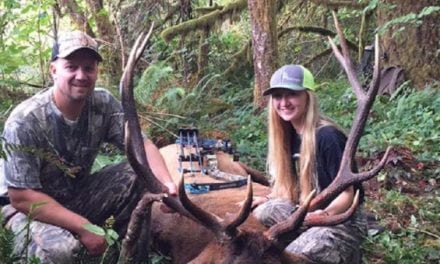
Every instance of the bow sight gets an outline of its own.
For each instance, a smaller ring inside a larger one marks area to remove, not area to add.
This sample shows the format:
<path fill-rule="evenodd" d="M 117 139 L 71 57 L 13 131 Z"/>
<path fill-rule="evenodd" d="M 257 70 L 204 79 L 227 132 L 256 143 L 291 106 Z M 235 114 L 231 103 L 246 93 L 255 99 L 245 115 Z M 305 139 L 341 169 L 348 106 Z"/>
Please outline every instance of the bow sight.
<path fill-rule="evenodd" d="M 182 173 L 201 173 L 208 174 L 208 170 L 215 166 L 216 168 L 215 152 L 221 151 L 232 155 L 234 161 L 239 161 L 239 153 L 235 151 L 231 144 L 230 140 L 214 139 L 199 139 L 199 133 L 197 128 L 180 128 L 178 132 L 178 138 L 176 142 L 180 147 L 180 154 L 178 155 L 179 167 L 179 171 Z M 190 168 L 183 168 L 182 163 L 185 162 L 189 162 Z M 201 169 L 195 169 L 193 165 L 197 163 Z"/>

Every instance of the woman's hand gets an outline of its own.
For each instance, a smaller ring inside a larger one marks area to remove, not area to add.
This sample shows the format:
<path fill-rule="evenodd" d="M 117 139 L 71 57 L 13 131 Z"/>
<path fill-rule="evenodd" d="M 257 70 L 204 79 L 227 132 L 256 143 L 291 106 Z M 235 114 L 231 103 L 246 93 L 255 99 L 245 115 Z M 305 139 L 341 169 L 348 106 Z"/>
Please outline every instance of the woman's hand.
<path fill-rule="evenodd" d="M 270 199 L 266 196 L 254 196 L 253 199 L 251 207 L 252 210 L 261 204 L 262 204 L 268 201 Z M 245 201 L 241 201 L 241 202 L 236 203 L 241 207 L 243 206 Z"/>
<path fill-rule="evenodd" d="M 255 196 L 253 199 L 252 203 L 252 207 L 250 208 L 254 208 L 268 201 L 270 199 L 266 196 Z"/>
<path fill-rule="evenodd" d="M 306 218 L 305 216 L 305 221 L 307 221 L 307 220 L 319 217 L 325 218 L 325 217 L 329 216 L 329 213 L 326 211 L 321 209 L 317 209 L 319 210 L 316 210 L 312 212 L 307 213 Z"/>

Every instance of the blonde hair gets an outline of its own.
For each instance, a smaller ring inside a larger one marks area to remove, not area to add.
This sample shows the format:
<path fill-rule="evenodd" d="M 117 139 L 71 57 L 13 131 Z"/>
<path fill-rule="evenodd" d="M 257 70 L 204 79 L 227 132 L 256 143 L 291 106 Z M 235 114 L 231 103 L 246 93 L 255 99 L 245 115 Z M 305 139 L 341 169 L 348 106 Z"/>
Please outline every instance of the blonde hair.
<path fill-rule="evenodd" d="M 301 203 L 305 198 L 313 189 L 313 175 L 315 172 L 316 157 L 315 153 L 316 149 L 316 132 L 320 127 L 330 125 L 340 128 L 336 124 L 319 112 L 317 98 L 313 92 L 306 90 L 307 96 L 307 102 L 306 111 L 304 117 L 304 124 L 300 150 L 299 168 L 297 168 L 299 175 L 294 171 L 292 163 L 292 152 L 291 148 L 294 129 L 290 122 L 282 120 L 278 115 L 274 108 L 272 98 L 268 104 L 268 152 L 267 165 L 269 173 L 272 177 L 273 187 L 272 194 L 277 197 L 290 200 L 295 203 Z"/>

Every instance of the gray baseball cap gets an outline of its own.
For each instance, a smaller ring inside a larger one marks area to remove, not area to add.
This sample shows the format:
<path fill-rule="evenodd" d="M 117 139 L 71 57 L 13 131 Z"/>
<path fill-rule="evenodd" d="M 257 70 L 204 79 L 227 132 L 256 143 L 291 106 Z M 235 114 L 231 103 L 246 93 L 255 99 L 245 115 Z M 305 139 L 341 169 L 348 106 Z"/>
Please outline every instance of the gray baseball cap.
<path fill-rule="evenodd" d="M 103 61 L 102 57 L 98 51 L 98 43 L 91 37 L 85 33 L 81 31 L 72 31 L 68 32 L 64 32 L 60 33 L 57 40 L 55 40 L 52 51 L 52 55 L 51 60 L 52 62 L 58 58 L 66 58 L 74 52 L 80 49 L 88 49 L 94 52 L 98 61 Z"/>
<path fill-rule="evenodd" d="M 299 91 L 307 89 L 314 91 L 315 87 L 314 78 L 311 72 L 306 68 L 301 65 L 285 65 L 274 72 L 271 78 L 270 83 L 270 88 L 266 89 L 263 93 L 264 96 L 269 95 L 276 89 L 286 89 L 295 91 Z"/>

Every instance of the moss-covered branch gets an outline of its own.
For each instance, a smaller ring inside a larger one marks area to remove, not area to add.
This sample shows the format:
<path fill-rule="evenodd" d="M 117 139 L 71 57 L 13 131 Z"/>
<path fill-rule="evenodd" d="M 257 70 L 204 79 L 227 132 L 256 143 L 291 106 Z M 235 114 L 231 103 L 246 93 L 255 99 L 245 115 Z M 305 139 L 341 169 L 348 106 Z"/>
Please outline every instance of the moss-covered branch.
<path fill-rule="evenodd" d="M 239 0 L 229 4 L 220 9 L 214 10 L 214 11 L 200 17 L 186 21 L 175 26 L 170 27 L 161 32 L 161 37 L 167 42 L 172 40 L 175 36 L 180 35 L 185 35 L 191 31 L 200 30 L 204 30 L 207 26 L 212 27 L 215 23 L 220 22 L 224 20 L 226 16 L 241 11 L 247 7 L 247 0 Z"/>
<path fill-rule="evenodd" d="M 347 0 L 338 0 L 340 1 L 335 0 L 331 1 L 327 0 L 308 0 L 313 3 L 321 6 L 325 6 L 331 9 L 335 9 L 342 8 L 346 7 L 347 8 L 361 9 L 366 7 L 368 5 L 365 3 L 358 3 L 357 1 Z"/>
<path fill-rule="evenodd" d="M 293 27 L 290 27 L 286 28 L 279 32 L 278 37 L 279 38 L 280 38 L 284 35 L 292 31 L 298 31 L 306 33 L 315 33 L 324 36 L 335 37 L 336 33 L 332 31 L 325 28 L 308 26 L 297 26 Z M 348 40 L 347 39 L 347 44 L 351 50 L 352 49 L 357 50 L 358 46 L 352 42 Z"/>
<path fill-rule="evenodd" d="M 194 11 L 201 14 L 206 14 L 212 12 L 216 10 L 221 10 L 225 7 L 218 5 L 216 2 L 213 6 L 205 7 L 196 8 Z"/>

